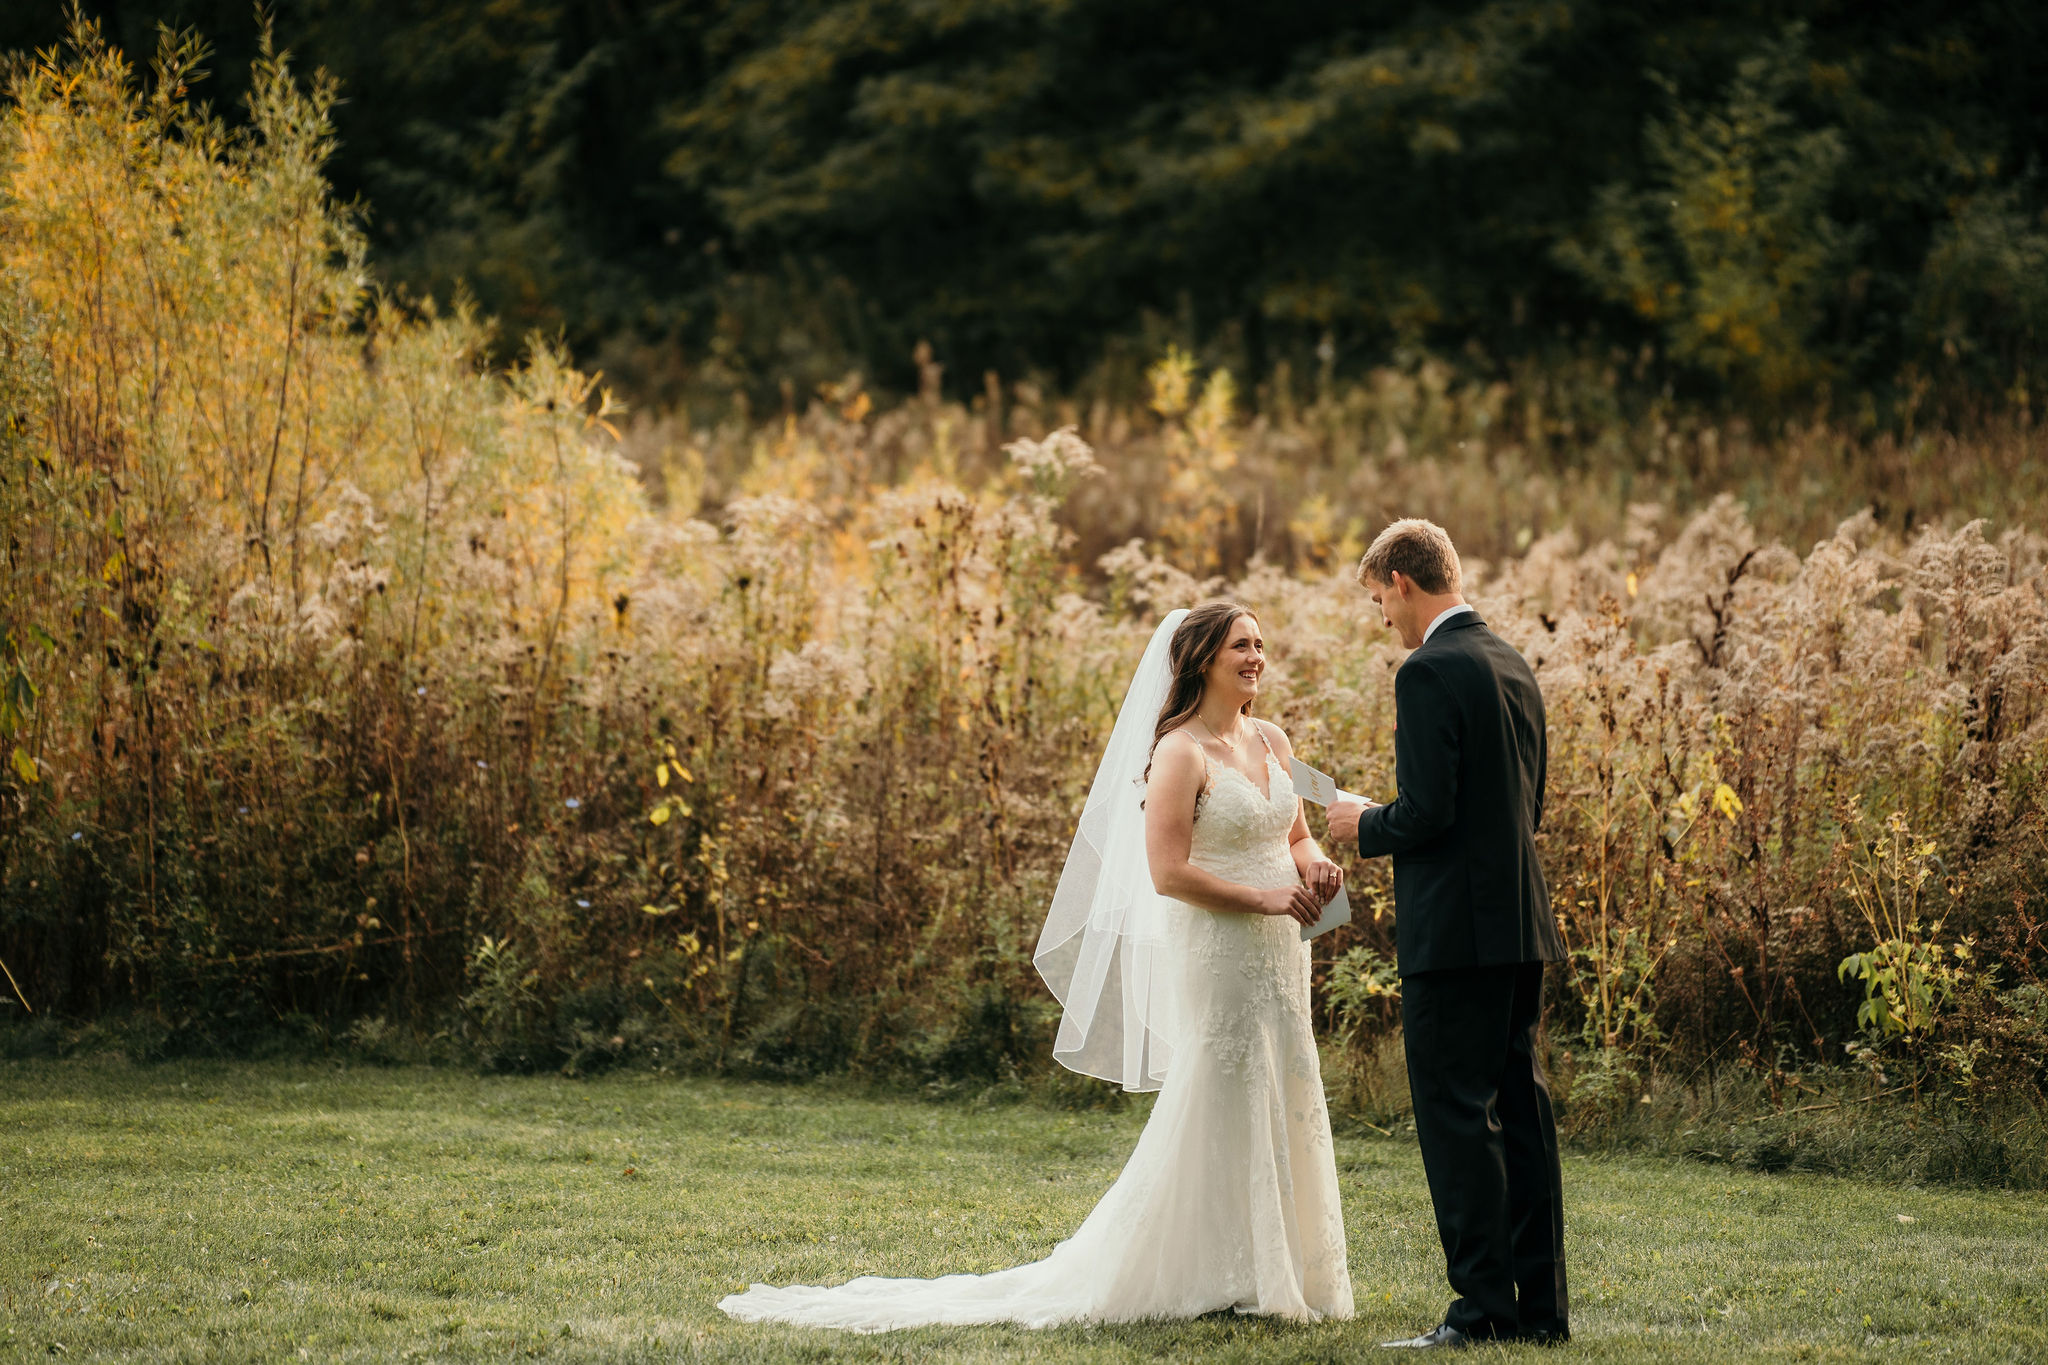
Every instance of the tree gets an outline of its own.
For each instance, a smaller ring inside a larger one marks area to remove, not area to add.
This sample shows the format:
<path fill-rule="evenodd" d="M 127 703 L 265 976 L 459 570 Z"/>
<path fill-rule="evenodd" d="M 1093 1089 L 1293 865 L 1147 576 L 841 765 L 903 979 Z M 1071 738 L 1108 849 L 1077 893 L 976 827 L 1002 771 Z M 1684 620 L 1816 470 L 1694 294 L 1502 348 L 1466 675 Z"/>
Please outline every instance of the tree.
<path fill-rule="evenodd" d="M 2029 282 L 2044 239 L 2038 149 L 2048 142 L 2048 106 L 2033 96 L 2048 37 L 2023 0 L 1859 6 L 1754 0 L 1452 0 L 1439 6 L 1138 0 L 472 0 L 279 0 L 278 41 L 341 80 L 336 186 L 365 199 L 379 274 L 417 295 L 469 292 L 515 336 L 538 325 L 655 395 L 815 384 L 853 367 L 907 390 L 922 340 L 970 387 L 984 368 L 1139 388 L 1145 363 L 1174 341 L 1245 374 L 1376 363 L 1421 348 L 1502 363 L 1596 340 L 1656 348 L 1655 381 L 1762 412 L 1881 386 L 1914 369 L 1962 392 L 2003 392 L 2040 361 L 2040 310 Z M 197 24 L 219 45 L 222 71 L 246 70 L 255 20 L 226 0 L 91 0 L 124 46 L 144 51 L 154 23 Z M 52 15 L 1 20 L 0 43 L 53 41 Z"/>

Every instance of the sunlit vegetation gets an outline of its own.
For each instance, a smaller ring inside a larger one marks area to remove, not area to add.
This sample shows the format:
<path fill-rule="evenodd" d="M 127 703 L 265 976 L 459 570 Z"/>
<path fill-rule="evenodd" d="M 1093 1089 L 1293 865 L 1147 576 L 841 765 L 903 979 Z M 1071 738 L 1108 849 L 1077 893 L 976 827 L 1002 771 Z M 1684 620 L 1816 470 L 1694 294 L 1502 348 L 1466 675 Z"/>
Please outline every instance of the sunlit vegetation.
<path fill-rule="evenodd" d="M 1765 433 L 1658 408 L 1624 410 L 1603 364 L 1487 385 L 1426 360 L 1260 404 L 1226 373 L 1169 350 L 1147 370 L 1143 405 L 1074 404 L 1026 383 L 952 400 L 927 349 L 916 396 L 881 404 L 856 381 L 819 391 L 771 422 L 628 418 L 545 337 L 500 369 L 473 311 L 402 305 L 371 286 L 359 221 L 323 180 L 334 90 L 265 55 L 245 123 L 230 129 L 190 101 L 194 49 L 171 39 L 146 79 L 89 34 L 17 77 L 0 135 L 0 496 L 8 536 L 0 572 L 0 939 L 18 1048 L 61 1048 L 89 1020 L 141 1056 L 300 1043 L 582 1073 L 621 1063 L 799 1077 L 853 1069 L 981 1090 L 1044 1075 L 1048 1004 L 1028 956 L 1102 738 L 1144 637 L 1161 611 L 1224 590 L 1256 606 L 1276 657 L 1264 710 L 1352 788 L 1390 790 L 1393 645 L 1373 624 L 1348 567 L 1383 516 L 1419 511 L 1452 527 L 1480 610 L 1534 663 L 1551 706 L 1553 784 L 1543 844 L 1573 963 L 1558 979 L 1550 1034 L 1571 1123 L 1590 1139 L 1741 1094 L 1772 1112 L 1836 1114 L 1891 1100 L 1960 1135 L 1928 1175 L 2039 1184 L 2048 991 L 2042 987 L 2048 648 L 2041 439 L 2022 411 L 1970 431 L 1859 433 L 1821 418 Z M 1339 1083 L 1368 1122 L 1399 1119 L 1380 1086 L 1392 1022 L 1387 869 L 1356 869 L 1359 921 L 1318 953 Z"/>

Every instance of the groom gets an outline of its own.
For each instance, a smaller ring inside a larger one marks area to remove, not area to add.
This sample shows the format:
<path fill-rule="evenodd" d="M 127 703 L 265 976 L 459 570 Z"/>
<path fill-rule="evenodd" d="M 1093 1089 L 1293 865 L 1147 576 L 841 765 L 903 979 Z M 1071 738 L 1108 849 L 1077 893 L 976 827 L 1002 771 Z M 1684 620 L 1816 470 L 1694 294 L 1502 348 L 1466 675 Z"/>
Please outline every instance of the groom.
<path fill-rule="evenodd" d="M 1356 840 L 1361 857 L 1392 855 L 1403 1027 L 1416 1128 L 1452 1286 L 1457 1294 L 1442 1324 L 1420 1337 L 1383 1345 L 1415 1348 L 1458 1347 L 1480 1339 L 1566 1341 L 1569 1336 L 1558 1151 L 1549 1092 L 1536 1047 L 1544 963 L 1565 959 L 1534 841 L 1544 798 L 1546 739 L 1543 701 L 1530 667 L 1516 650 L 1493 634 L 1462 596 L 1459 558 L 1444 529 L 1414 518 L 1389 525 L 1366 552 L 1356 575 L 1411 654 L 1396 673 L 1395 800 L 1387 805 L 1340 800 L 1328 808 L 1332 846 Z"/>

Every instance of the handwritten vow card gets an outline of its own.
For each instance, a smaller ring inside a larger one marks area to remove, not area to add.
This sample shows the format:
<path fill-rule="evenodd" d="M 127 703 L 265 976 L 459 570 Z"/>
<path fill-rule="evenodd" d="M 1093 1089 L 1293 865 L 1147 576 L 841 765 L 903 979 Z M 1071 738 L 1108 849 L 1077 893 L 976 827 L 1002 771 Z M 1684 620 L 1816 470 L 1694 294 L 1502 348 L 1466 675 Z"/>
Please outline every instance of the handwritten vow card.
<path fill-rule="evenodd" d="M 1320 917 L 1315 924 L 1301 927 L 1302 941 L 1308 941 L 1351 921 L 1351 908 L 1347 893 L 1342 887 L 1324 908 Z"/>
<path fill-rule="evenodd" d="M 1290 774 L 1295 794 L 1302 799 L 1326 806 L 1338 798 L 1363 800 L 1337 787 L 1332 777 L 1296 759 L 1290 759 Z M 1324 908 L 1321 916 L 1314 925 L 1304 926 L 1301 932 L 1304 942 L 1350 922 L 1352 909 L 1346 891 L 1341 889 Z"/>
<path fill-rule="evenodd" d="M 1326 807 L 1338 798 L 1361 801 L 1365 799 L 1339 788 L 1330 776 L 1304 763 L 1297 758 L 1291 758 L 1289 764 L 1294 793 L 1301 798 Z"/>

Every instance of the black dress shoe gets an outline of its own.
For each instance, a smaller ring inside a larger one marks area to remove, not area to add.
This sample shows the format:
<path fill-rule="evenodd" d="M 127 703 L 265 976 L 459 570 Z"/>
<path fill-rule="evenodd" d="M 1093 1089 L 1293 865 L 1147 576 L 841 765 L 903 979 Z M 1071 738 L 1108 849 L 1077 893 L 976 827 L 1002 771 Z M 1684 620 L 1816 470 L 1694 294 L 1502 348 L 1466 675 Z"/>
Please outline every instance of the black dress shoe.
<path fill-rule="evenodd" d="M 1570 1335 L 1567 1328 L 1560 1327 L 1524 1329 L 1509 1339 L 1513 1341 L 1541 1346 L 1557 1346 L 1569 1343 Z"/>
<path fill-rule="evenodd" d="M 1379 1347 L 1386 1349 L 1462 1348 L 1472 1344 L 1474 1339 L 1464 1332 L 1445 1323 L 1422 1335 L 1413 1338 L 1382 1342 Z"/>

